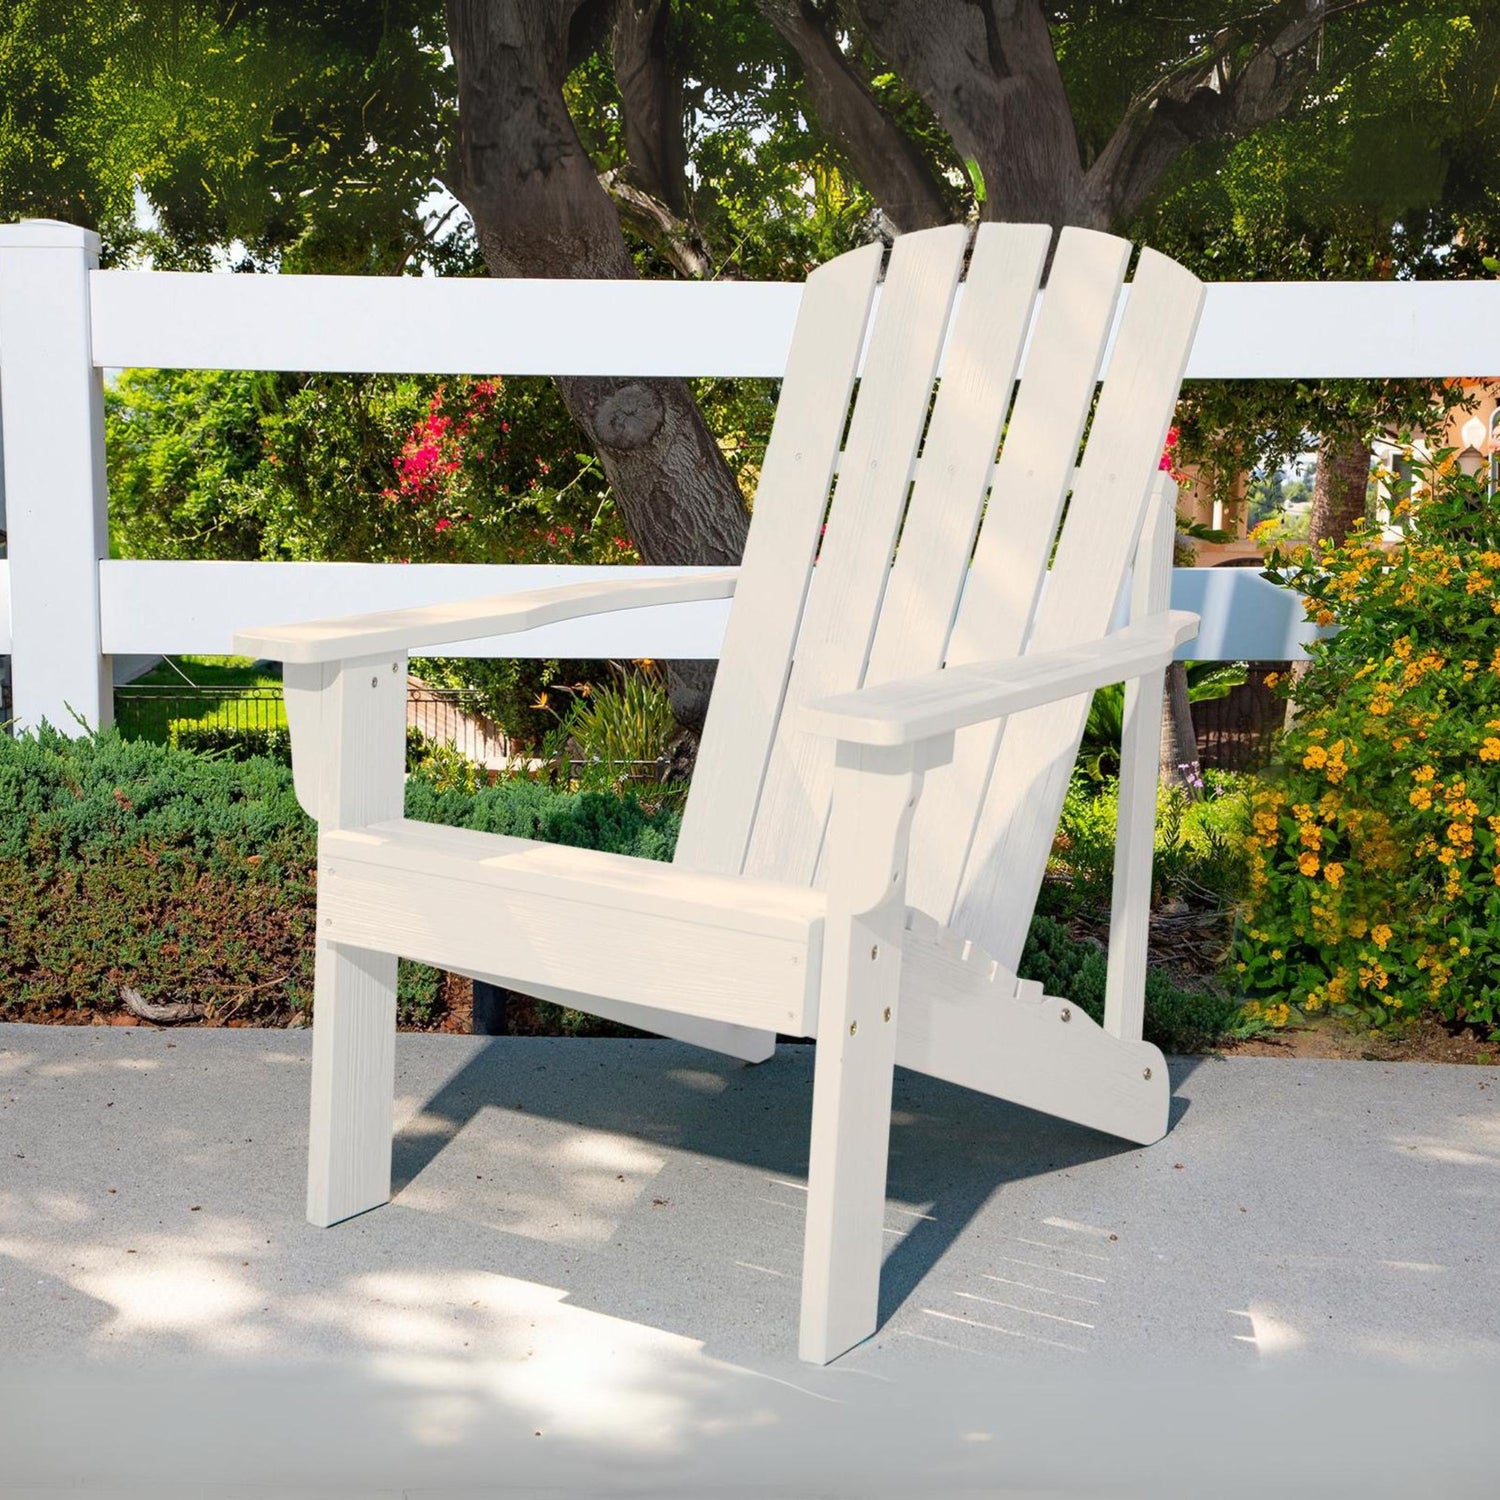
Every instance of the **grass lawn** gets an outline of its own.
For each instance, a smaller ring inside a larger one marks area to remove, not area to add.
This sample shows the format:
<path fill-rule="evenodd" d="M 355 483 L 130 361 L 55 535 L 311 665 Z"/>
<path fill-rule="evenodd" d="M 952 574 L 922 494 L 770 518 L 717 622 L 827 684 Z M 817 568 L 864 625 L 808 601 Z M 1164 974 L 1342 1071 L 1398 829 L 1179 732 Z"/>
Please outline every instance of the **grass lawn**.
<path fill-rule="evenodd" d="M 280 672 L 242 657 L 173 656 L 116 693 L 116 720 L 124 737 L 170 743 L 182 729 L 207 727 L 277 729 L 286 727 Z"/>

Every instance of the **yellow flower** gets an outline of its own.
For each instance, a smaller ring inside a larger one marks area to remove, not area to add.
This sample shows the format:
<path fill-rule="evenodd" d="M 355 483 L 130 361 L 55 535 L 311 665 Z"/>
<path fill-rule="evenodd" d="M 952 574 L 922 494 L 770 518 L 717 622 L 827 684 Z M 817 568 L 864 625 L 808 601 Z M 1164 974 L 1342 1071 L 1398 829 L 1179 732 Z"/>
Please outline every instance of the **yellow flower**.
<path fill-rule="evenodd" d="M 1303 875 L 1310 878 L 1317 875 L 1320 867 L 1320 862 L 1317 855 L 1309 851 L 1302 854 L 1298 861 L 1298 868 Z"/>
<path fill-rule="evenodd" d="M 1479 757 L 1481 761 L 1500 761 L 1500 737 L 1489 736 L 1483 742 L 1479 750 Z"/>
<path fill-rule="evenodd" d="M 1268 689 L 1273 688 L 1280 682 L 1280 673 L 1272 672 L 1267 674 L 1264 680 L 1264 684 Z"/>
<path fill-rule="evenodd" d="M 1324 868 L 1324 875 L 1329 884 L 1337 887 L 1342 879 L 1345 872 L 1343 864 L 1338 862 L 1329 862 Z"/>
<path fill-rule="evenodd" d="M 543 710 L 548 707 L 548 694 L 544 690 L 535 701 L 530 705 L 532 709 Z"/>
<path fill-rule="evenodd" d="M 1329 759 L 1327 751 L 1321 746 L 1315 744 L 1310 746 L 1305 755 L 1303 761 L 1304 768 L 1311 770 L 1319 769 L 1326 765 Z"/>
<path fill-rule="evenodd" d="M 1433 766 L 1426 764 L 1415 769 L 1412 773 L 1413 779 L 1420 783 L 1431 782 L 1436 774 Z"/>
<path fill-rule="evenodd" d="M 1393 934 L 1389 925 L 1382 923 L 1376 925 L 1370 932 L 1370 937 L 1380 949 L 1384 950 Z"/>
<path fill-rule="evenodd" d="M 1421 810 L 1431 809 L 1432 801 L 1432 794 L 1429 788 L 1419 787 L 1410 791 L 1408 799 L 1411 805 Z"/>

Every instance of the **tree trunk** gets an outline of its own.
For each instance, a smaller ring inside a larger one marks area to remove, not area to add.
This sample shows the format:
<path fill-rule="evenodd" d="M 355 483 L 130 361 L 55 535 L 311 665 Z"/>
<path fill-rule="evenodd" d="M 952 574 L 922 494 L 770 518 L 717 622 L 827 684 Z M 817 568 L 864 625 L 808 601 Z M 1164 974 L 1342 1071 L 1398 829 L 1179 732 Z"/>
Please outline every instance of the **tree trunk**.
<path fill-rule="evenodd" d="M 611 54 L 616 85 L 622 101 L 622 123 L 631 178 L 679 219 L 686 216 L 686 152 L 683 131 L 683 101 L 681 84 L 667 57 L 666 29 L 671 11 L 666 0 L 616 0 L 611 40 Z"/>
<path fill-rule="evenodd" d="M 822 15 L 806 0 L 756 0 L 757 6 L 798 55 L 811 104 L 818 121 L 898 232 L 909 232 L 949 222 L 953 218 L 944 191 L 908 135 L 886 114 L 864 80 L 860 77 Z"/>
<path fill-rule="evenodd" d="M 449 185 L 470 212 L 489 271 L 498 276 L 634 279 L 635 271 L 622 234 L 617 209 L 602 184 L 570 118 L 561 90 L 568 66 L 569 25 L 577 5 L 567 0 L 513 0 L 500 6 L 481 0 L 447 0 L 448 30 L 458 79 L 459 127 Z M 734 479 L 684 380 L 671 379 L 566 377 L 557 382 L 569 410 L 597 452 L 627 527 L 645 562 L 656 564 L 732 565 L 740 560 L 749 520 Z M 674 714 L 689 728 L 701 728 L 712 670 L 707 663 L 666 664 Z"/>
<path fill-rule="evenodd" d="M 1119 230 L 1142 207 L 1180 155 L 1200 140 L 1238 138 L 1287 113 L 1317 78 L 1324 89 L 1337 80 L 1318 74 L 1319 40 L 1332 0 L 1303 0 L 1297 5 L 1269 5 L 1240 25 L 1207 32 L 1200 51 L 1129 101 L 1112 136 L 1085 170 L 1071 105 L 1058 63 L 1045 6 L 1038 0 L 848 0 L 845 6 L 881 58 L 921 96 L 945 128 L 962 158 L 983 174 L 982 218 Z"/>
<path fill-rule="evenodd" d="M 1320 442 L 1314 479 L 1309 538 L 1314 547 L 1324 539 L 1337 545 L 1342 542 L 1365 517 L 1370 473 L 1371 445 L 1365 434 L 1326 434 Z"/>
<path fill-rule="evenodd" d="M 961 158 L 979 167 L 983 181 L 981 218 L 1001 221 L 1082 223 L 1083 173 L 1076 132 L 1045 12 L 1036 0 L 851 0 L 851 7 L 874 48 L 925 101 L 948 132 Z"/>
<path fill-rule="evenodd" d="M 1371 443 L 1365 434 L 1331 433 L 1323 436 L 1319 444 L 1309 524 L 1309 543 L 1314 550 L 1323 540 L 1337 545 L 1346 539 L 1356 525 L 1365 519 L 1370 473 Z M 1308 672 L 1312 663 L 1304 657 L 1291 665 L 1289 675 L 1293 688 L 1293 695 L 1288 703 L 1285 726 L 1289 730 L 1297 720 L 1296 685 Z"/>
<path fill-rule="evenodd" d="M 1202 773 L 1191 709 L 1185 663 L 1175 660 L 1168 667 L 1162 715 L 1159 767 L 1160 779 L 1166 785 L 1176 786 L 1195 799 L 1202 794 Z"/>

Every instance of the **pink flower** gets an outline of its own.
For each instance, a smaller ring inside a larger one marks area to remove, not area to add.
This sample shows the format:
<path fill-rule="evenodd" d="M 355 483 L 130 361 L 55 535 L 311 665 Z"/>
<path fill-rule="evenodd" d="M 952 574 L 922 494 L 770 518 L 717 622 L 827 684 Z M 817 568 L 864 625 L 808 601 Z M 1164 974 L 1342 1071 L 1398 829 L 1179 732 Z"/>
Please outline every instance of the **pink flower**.
<path fill-rule="evenodd" d="M 434 523 L 434 533 L 441 534 L 450 528 L 453 523 L 448 517 L 441 517 Z"/>

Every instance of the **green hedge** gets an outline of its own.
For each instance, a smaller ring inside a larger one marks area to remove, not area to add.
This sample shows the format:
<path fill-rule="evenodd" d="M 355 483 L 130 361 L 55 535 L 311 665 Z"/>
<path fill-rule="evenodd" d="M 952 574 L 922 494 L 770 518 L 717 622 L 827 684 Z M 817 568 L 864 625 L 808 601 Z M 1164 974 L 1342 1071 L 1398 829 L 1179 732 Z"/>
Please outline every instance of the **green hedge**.
<path fill-rule="evenodd" d="M 295 801 L 289 768 L 264 756 L 237 760 L 103 734 L 76 741 L 45 731 L 19 738 L 0 735 L 0 1009 L 12 1017 L 120 1009 L 120 990 L 129 985 L 149 1000 L 189 999 L 207 1005 L 209 1019 L 280 1023 L 311 1006 L 315 852 L 314 827 Z M 655 859 L 670 859 L 679 825 L 675 811 L 646 811 L 631 795 L 565 792 L 535 781 L 507 781 L 472 792 L 418 772 L 407 780 L 406 815 L 421 820 Z M 1059 924 L 1039 917 L 1023 958 L 1022 971 L 1096 1016 L 1102 1014 L 1104 959 L 1092 946 L 1075 942 Z M 1153 973 L 1147 997 L 1148 1036 L 1179 1051 L 1213 1044 L 1234 1025 L 1234 1002 L 1183 991 Z M 403 963 L 399 1009 L 404 1024 L 430 1024 L 440 1011 L 440 976 L 428 967 Z M 577 1032 L 582 1018 L 564 1013 L 555 1017 L 558 1030 Z"/>
<path fill-rule="evenodd" d="M 0 1010 L 13 1017 L 121 1009 L 120 990 L 129 985 L 149 1000 L 189 999 L 207 1005 L 210 1019 L 280 1022 L 311 1004 L 316 830 L 295 801 L 290 770 L 277 759 L 240 755 L 239 746 L 215 745 L 213 755 L 120 738 L 114 731 L 75 741 L 46 730 L 20 738 L 0 734 Z M 506 783 L 472 793 L 434 785 L 418 775 L 408 781 L 408 813 L 416 818 L 656 858 L 669 858 L 678 825 L 672 813 L 646 813 L 630 799 L 591 793 L 573 796 L 536 783 Z M 403 1024 L 428 1024 L 440 1010 L 439 974 L 423 965 L 402 964 L 399 1007 Z"/>

